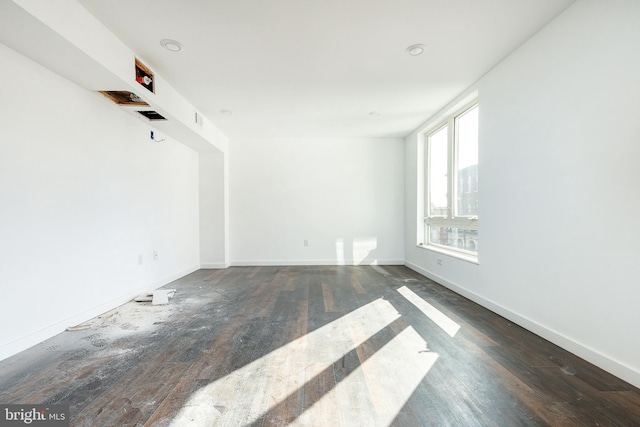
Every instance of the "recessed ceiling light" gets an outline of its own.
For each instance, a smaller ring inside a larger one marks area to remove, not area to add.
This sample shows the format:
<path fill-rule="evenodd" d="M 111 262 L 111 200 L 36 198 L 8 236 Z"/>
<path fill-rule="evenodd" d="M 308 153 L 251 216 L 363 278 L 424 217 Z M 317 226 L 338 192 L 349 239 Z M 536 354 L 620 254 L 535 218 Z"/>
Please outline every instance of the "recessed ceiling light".
<path fill-rule="evenodd" d="M 425 48 L 424 44 L 415 44 L 406 48 L 406 51 L 409 55 L 414 56 L 418 56 L 422 54 L 424 52 Z"/>
<path fill-rule="evenodd" d="M 169 39 L 164 39 L 160 41 L 161 46 L 170 51 L 175 52 L 181 51 L 182 47 L 180 43 L 177 41 Z"/>
<path fill-rule="evenodd" d="M 224 109 L 223 109 L 219 111 L 220 113 L 221 114 L 227 116 L 231 116 L 233 113 L 233 111 Z"/>

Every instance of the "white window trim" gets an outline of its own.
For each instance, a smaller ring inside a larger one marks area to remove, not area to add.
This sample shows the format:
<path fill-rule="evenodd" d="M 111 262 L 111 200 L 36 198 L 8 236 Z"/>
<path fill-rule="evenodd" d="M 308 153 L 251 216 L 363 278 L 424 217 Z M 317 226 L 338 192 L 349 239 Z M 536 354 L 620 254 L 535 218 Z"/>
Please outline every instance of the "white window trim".
<path fill-rule="evenodd" d="M 478 264 L 478 254 L 463 250 L 433 243 L 425 242 L 426 232 L 429 226 L 455 227 L 473 230 L 478 230 L 479 226 L 478 217 L 454 217 L 451 213 L 455 211 L 457 200 L 453 197 L 457 178 L 456 166 L 457 162 L 457 153 L 455 149 L 455 119 L 479 104 L 477 96 L 459 105 L 455 109 L 451 110 L 443 119 L 439 120 L 421 132 L 422 156 L 422 174 L 418 174 L 421 178 L 423 191 L 422 198 L 422 226 L 417 230 L 422 232 L 422 236 L 418 236 L 418 247 L 444 254 Z M 426 181 L 429 174 L 429 137 L 446 126 L 453 130 L 448 133 L 447 155 L 448 160 L 447 169 L 448 176 L 453 178 L 447 180 L 447 191 L 450 196 L 447 217 L 429 215 L 429 186 Z"/>
<path fill-rule="evenodd" d="M 470 254 L 464 251 L 458 250 L 453 250 L 449 247 L 433 244 L 426 245 L 420 242 L 417 246 L 420 248 L 430 251 L 446 255 L 465 261 L 475 264 L 479 264 L 478 256 L 474 254 Z"/>

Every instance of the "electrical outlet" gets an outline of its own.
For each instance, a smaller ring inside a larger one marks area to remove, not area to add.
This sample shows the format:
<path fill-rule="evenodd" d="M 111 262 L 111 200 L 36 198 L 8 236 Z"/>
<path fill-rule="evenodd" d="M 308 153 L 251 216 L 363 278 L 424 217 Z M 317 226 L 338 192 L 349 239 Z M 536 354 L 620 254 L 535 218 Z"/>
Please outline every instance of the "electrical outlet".
<path fill-rule="evenodd" d="M 138 254 L 138 265 L 143 265 L 143 254 Z"/>
<path fill-rule="evenodd" d="M 305 247 L 308 247 L 309 245 L 309 243 L 307 239 L 305 239 L 303 244 L 304 244 Z"/>
<path fill-rule="evenodd" d="M 153 259 L 154 261 L 158 261 L 158 251 L 153 251 Z"/>
<path fill-rule="evenodd" d="M 442 259 L 438 258 L 437 260 L 437 264 L 440 265 L 442 265 Z"/>

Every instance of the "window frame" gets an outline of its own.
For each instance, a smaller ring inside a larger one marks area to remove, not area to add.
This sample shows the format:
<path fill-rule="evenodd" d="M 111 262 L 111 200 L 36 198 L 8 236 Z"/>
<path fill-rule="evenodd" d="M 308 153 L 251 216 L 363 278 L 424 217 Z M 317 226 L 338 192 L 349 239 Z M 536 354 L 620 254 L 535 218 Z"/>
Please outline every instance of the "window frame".
<path fill-rule="evenodd" d="M 423 208 L 422 212 L 423 220 L 422 237 L 418 237 L 419 241 L 419 246 L 466 260 L 478 263 L 478 251 L 474 252 L 464 249 L 430 242 L 430 227 L 440 227 L 455 228 L 478 231 L 479 216 L 457 216 L 458 208 L 457 186 L 458 178 L 457 164 L 458 156 L 458 138 L 457 119 L 463 116 L 471 110 L 479 107 L 478 99 L 474 98 L 454 110 L 443 119 L 438 121 L 423 132 L 424 155 L 423 162 Z M 429 181 L 430 171 L 430 154 L 431 148 L 430 137 L 441 131 L 445 126 L 447 130 L 447 216 L 437 215 L 430 215 L 431 209 L 431 198 Z"/>

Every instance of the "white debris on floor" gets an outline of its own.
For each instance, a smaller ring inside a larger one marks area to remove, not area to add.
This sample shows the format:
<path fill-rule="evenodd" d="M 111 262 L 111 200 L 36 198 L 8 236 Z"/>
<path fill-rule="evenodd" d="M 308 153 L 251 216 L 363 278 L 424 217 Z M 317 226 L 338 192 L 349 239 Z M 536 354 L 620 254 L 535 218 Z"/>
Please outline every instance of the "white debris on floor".
<path fill-rule="evenodd" d="M 147 294 L 143 294 L 135 298 L 134 301 L 139 302 L 150 302 L 154 305 L 161 305 L 168 304 L 170 298 L 171 298 L 175 295 L 176 289 L 159 289 Z"/>
<path fill-rule="evenodd" d="M 99 336 L 110 342 L 128 335 L 145 331 L 152 331 L 171 317 L 174 312 L 182 310 L 181 305 L 186 301 L 179 301 L 178 303 L 169 305 L 169 299 L 174 297 L 177 289 L 161 289 L 137 297 L 132 301 L 107 312 L 90 320 L 74 326 L 67 327 L 66 331 L 73 332 L 73 335 L 82 339 L 87 335 L 94 338 Z"/>
<path fill-rule="evenodd" d="M 91 324 L 84 323 L 79 325 L 67 327 L 66 330 L 69 331 L 78 331 L 87 329 L 91 328 Z"/>

